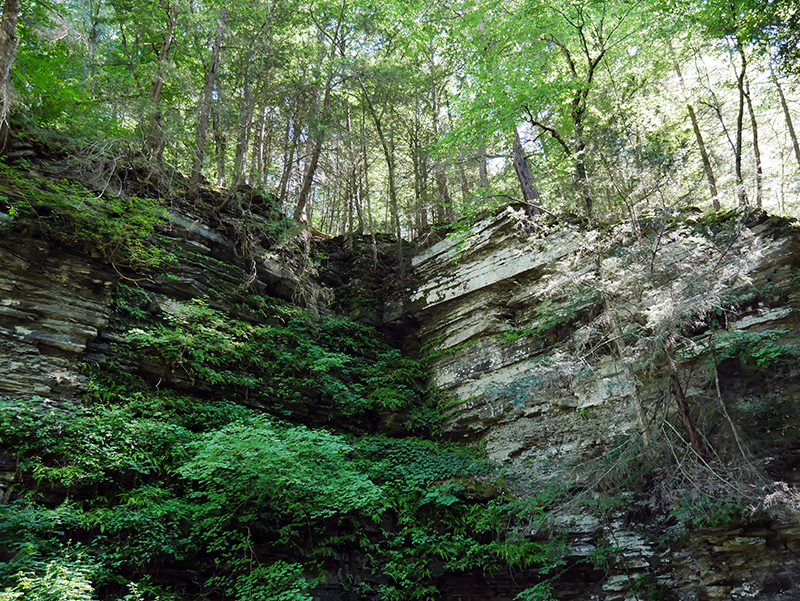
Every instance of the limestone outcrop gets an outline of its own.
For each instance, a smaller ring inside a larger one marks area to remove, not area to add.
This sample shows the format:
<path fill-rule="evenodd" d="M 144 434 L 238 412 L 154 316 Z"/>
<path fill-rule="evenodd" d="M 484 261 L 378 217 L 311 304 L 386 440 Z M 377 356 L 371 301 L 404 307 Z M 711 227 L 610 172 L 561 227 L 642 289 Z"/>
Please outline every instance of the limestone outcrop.
<path fill-rule="evenodd" d="M 420 324 L 419 343 L 431 362 L 434 383 L 443 391 L 448 409 L 445 430 L 451 439 L 477 442 L 532 490 L 553 485 L 567 486 L 586 503 L 560 526 L 570 533 L 576 562 L 608 544 L 615 549 L 608 573 L 581 594 L 562 591 L 563 598 L 645 599 L 660 590 L 684 599 L 796 599 L 800 577 L 798 516 L 778 507 L 798 508 L 800 418 L 798 352 L 800 236 L 788 223 L 759 214 L 704 217 L 665 215 L 594 231 L 567 225 L 533 223 L 522 211 L 511 207 L 476 224 L 470 232 L 454 235 L 413 257 L 414 273 L 420 284 L 412 291 L 410 303 Z M 753 524 L 742 525 L 735 519 L 684 520 L 704 493 L 720 499 L 741 495 L 745 486 L 766 488 L 747 491 L 755 515 Z M 608 510 L 599 522 L 586 507 L 619 485 L 629 490 L 620 508 Z M 695 462 L 687 428 L 700 433 L 703 470 L 680 472 Z M 771 504 L 767 495 L 783 496 L 782 503 Z"/>

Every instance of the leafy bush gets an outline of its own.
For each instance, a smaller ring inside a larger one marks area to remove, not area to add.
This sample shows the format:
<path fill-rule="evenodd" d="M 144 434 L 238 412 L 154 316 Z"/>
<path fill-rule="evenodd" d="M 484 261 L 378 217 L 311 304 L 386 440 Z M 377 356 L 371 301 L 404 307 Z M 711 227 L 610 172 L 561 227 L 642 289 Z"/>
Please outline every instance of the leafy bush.
<path fill-rule="evenodd" d="M 64 487 L 94 484 L 128 471 L 144 475 L 168 468 L 175 458 L 173 454 L 177 443 L 185 441 L 190 433 L 180 426 L 155 420 L 135 417 L 123 409 L 111 407 L 100 413 L 78 404 L 57 405 L 47 400 L 35 398 L 29 401 L 16 401 L 0 400 L 0 444 L 14 449 L 21 457 L 18 468 L 31 471 L 35 479 L 59 484 Z"/>
<path fill-rule="evenodd" d="M 373 330 L 344 318 L 322 318 L 315 323 L 308 314 L 299 309 L 270 312 L 272 323 L 252 323 L 230 318 L 200 299 L 187 302 L 162 301 L 161 321 L 141 324 L 128 330 L 126 337 L 131 356 L 146 353 L 160 358 L 166 371 L 182 370 L 191 376 L 210 384 L 273 398 L 284 403 L 319 403 L 320 398 L 332 403 L 341 414 L 357 422 L 366 419 L 368 413 L 383 410 L 403 412 L 426 405 L 423 383 L 426 375 L 420 364 L 382 343 Z M 424 426 L 432 426 L 432 419 L 417 415 Z"/>
<path fill-rule="evenodd" d="M 14 575 L 15 585 L 0 592 L 0 601 L 96 601 L 91 578 L 97 573 L 99 566 L 89 558 L 87 553 L 74 551 L 65 556 L 33 561 L 26 569 Z"/>
<path fill-rule="evenodd" d="M 725 525 L 741 522 L 747 515 L 747 503 L 741 499 L 735 500 L 718 500 L 705 497 L 697 498 L 683 498 L 671 508 L 669 513 L 680 522 L 691 528 L 705 528 Z"/>
<path fill-rule="evenodd" d="M 792 346 L 776 342 L 785 334 L 785 330 L 770 329 L 759 332 L 752 332 L 736 330 L 722 333 L 714 338 L 715 350 L 719 361 L 736 358 L 746 363 L 753 362 L 758 368 L 764 368 L 772 366 L 784 361 L 796 358 L 798 354 L 797 349 Z"/>
<path fill-rule="evenodd" d="M 181 476 L 200 485 L 196 495 L 204 499 L 205 512 L 209 517 L 198 525 L 206 532 L 215 527 L 220 516 L 227 520 L 235 517 L 242 521 L 252 519 L 262 511 L 268 511 L 302 521 L 357 511 L 376 516 L 382 509 L 383 491 L 347 459 L 352 448 L 343 437 L 320 430 L 274 423 L 264 418 L 254 418 L 204 435 L 187 446 L 190 459 L 177 471 Z"/>

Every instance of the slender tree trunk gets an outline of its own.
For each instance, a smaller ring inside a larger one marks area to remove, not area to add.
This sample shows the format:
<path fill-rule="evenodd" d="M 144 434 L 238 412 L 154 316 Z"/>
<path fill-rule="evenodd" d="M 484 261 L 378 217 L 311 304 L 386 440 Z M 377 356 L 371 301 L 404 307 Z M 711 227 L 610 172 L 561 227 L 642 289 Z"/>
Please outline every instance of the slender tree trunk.
<path fill-rule="evenodd" d="M 428 204 L 427 199 L 427 164 L 425 152 L 421 145 L 419 135 L 419 123 L 415 122 L 409 129 L 409 150 L 411 155 L 414 177 L 415 215 L 416 230 L 418 235 L 424 232 L 428 229 L 427 209 Z"/>
<path fill-rule="evenodd" d="M 800 168 L 800 148 L 793 124 L 790 111 L 781 85 L 772 67 L 770 66 L 771 77 L 778 93 L 781 104 L 783 110 L 788 132 L 790 137 L 795 157 L 798 164 L 798 168 Z"/>
<path fill-rule="evenodd" d="M 361 133 L 362 132 L 361 138 L 364 185 L 364 195 L 368 224 L 372 242 L 373 262 L 373 270 L 377 269 L 378 259 L 378 253 L 375 227 L 370 198 L 369 167 L 369 161 L 367 145 L 367 131 L 366 124 L 367 118 L 366 107 L 362 113 Z"/>
<path fill-rule="evenodd" d="M 428 209 L 430 205 L 429 201 L 428 176 L 428 154 L 422 149 L 418 157 L 420 176 L 420 202 L 419 211 L 421 232 L 427 231 L 429 227 L 428 213 Z"/>
<path fill-rule="evenodd" d="M 366 103 L 374 124 L 383 150 L 388 172 L 389 200 L 389 205 L 394 232 L 398 242 L 399 276 L 402 280 L 405 276 L 405 272 L 403 252 L 403 244 L 395 177 L 395 151 L 393 137 L 388 137 L 384 131 L 382 121 L 368 95 L 363 82 L 359 80 Z"/>
<path fill-rule="evenodd" d="M 400 240 L 401 234 L 398 201 L 397 197 L 395 171 L 395 156 L 393 145 L 384 132 L 381 121 L 373 111 L 372 113 L 373 119 L 383 151 L 388 173 L 389 200 L 394 233 Z"/>
<path fill-rule="evenodd" d="M 700 152 L 711 196 L 712 208 L 717 213 L 720 209 L 719 195 L 717 187 L 716 181 L 712 166 L 693 106 L 689 103 L 687 108 Z"/>
<path fill-rule="evenodd" d="M 363 199 L 363 194 L 362 175 L 359 166 L 359 157 L 355 155 L 353 163 L 354 193 L 354 206 L 357 224 L 356 232 L 359 236 L 363 235 L 365 228 L 362 199 Z"/>
<path fill-rule="evenodd" d="M 487 149 L 487 144 L 482 144 L 478 147 L 479 175 L 479 186 L 484 192 L 488 190 L 489 186 L 488 168 Z"/>
<path fill-rule="evenodd" d="M 418 141 L 415 133 L 410 125 L 409 130 L 409 152 L 412 162 L 414 193 L 414 222 L 416 232 L 421 232 L 420 208 L 422 207 L 422 200 L 421 195 L 422 188 L 420 168 L 420 151 Z"/>
<path fill-rule="evenodd" d="M 306 207 L 319 161 L 325 136 L 323 127 L 318 123 L 316 133 L 313 138 L 312 150 L 304 174 L 303 181 L 293 216 L 295 220 L 300 221 L 302 217 Z M 338 47 L 341 41 L 340 36 L 347 0 L 342 0 L 337 24 L 333 35 L 330 39 L 329 60 L 329 69 L 325 84 L 322 106 L 318 114 L 318 121 L 327 118 L 331 101 L 333 84 L 336 72 L 333 62 Z"/>
<path fill-rule="evenodd" d="M 518 133 L 515 127 L 513 144 L 514 164 L 515 171 L 521 188 L 523 200 L 528 206 L 528 213 L 531 215 L 538 215 L 542 213 L 541 208 L 539 192 L 534 180 L 533 173 L 525 155 L 524 148 Z"/>
<path fill-rule="evenodd" d="M 347 250 L 353 252 L 355 229 L 355 199 L 357 186 L 355 168 L 353 167 L 348 175 L 345 190 L 345 197 L 347 213 L 346 215 L 347 225 Z"/>
<path fill-rule="evenodd" d="M 453 213 L 453 204 L 450 195 L 447 180 L 447 166 L 445 162 L 441 160 L 436 160 L 434 169 L 436 182 L 437 186 L 438 200 L 436 208 L 437 220 L 437 224 L 444 224 L 451 220 Z"/>
<path fill-rule="evenodd" d="M 90 96 L 93 100 L 96 99 L 97 67 L 97 49 L 99 37 L 98 26 L 100 22 L 100 12 L 102 5 L 101 0 L 95 2 L 91 1 L 88 3 L 90 24 L 87 43 L 88 59 L 88 79 L 90 86 Z"/>
<path fill-rule="evenodd" d="M 196 145 L 188 197 L 192 201 L 196 198 L 201 176 L 202 167 L 205 157 L 205 147 L 212 96 L 219 59 L 227 12 L 227 7 L 223 7 L 218 18 L 216 34 L 212 52 L 212 56 L 206 76 L 205 88 L 200 103 L 199 117 L 196 136 Z"/>
<path fill-rule="evenodd" d="M 247 150 L 249 146 L 249 142 L 254 110 L 254 99 L 252 87 L 248 74 L 246 72 L 244 76 L 246 78 L 244 95 L 242 99 L 242 105 L 238 127 L 234 166 L 234 175 L 233 184 L 234 188 L 242 184 L 244 180 Z"/>
<path fill-rule="evenodd" d="M 761 208 L 763 203 L 763 173 L 761 157 L 758 134 L 758 125 L 752 103 L 749 80 L 745 80 L 746 101 L 751 124 L 753 143 L 753 147 L 756 170 L 756 207 Z"/>
<path fill-rule="evenodd" d="M 18 43 L 15 31 L 20 11 L 20 0 L 5 0 L 3 7 L 2 20 L 0 20 L 0 157 L 7 151 L 10 124 L 9 120 L 11 103 L 13 94 L 12 75 L 12 67 L 16 54 Z"/>
<path fill-rule="evenodd" d="M 666 354 L 670 385 L 690 443 L 694 451 L 701 457 L 705 457 L 705 446 L 697 428 L 691 415 L 690 409 L 678 376 L 676 361 L 670 350 L 665 345 L 664 350 Z"/>
<path fill-rule="evenodd" d="M 218 179 L 218 185 L 223 188 L 227 185 L 225 158 L 226 158 L 227 146 L 225 134 L 221 127 L 219 116 L 219 110 L 214 110 L 212 114 L 212 125 L 213 129 L 216 155 Z"/>
<path fill-rule="evenodd" d="M 591 221 L 593 218 L 593 200 L 589 189 L 588 174 L 585 157 L 586 147 L 583 137 L 582 126 L 576 135 L 575 150 L 576 163 L 575 170 L 575 181 L 579 196 L 582 198 L 586 212 L 587 218 Z"/>
<path fill-rule="evenodd" d="M 715 177 L 709 155 L 700 129 L 698 120 L 693 106 L 689 99 L 689 94 L 678 62 L 671 44 L 669 46 L 672 57 L 675 70 L 679 78 L 680 85 L 686 101 L 687 109 L 701 156 L 702 161 L 711 196 L 712 207 L 715 212 L 720 211 L 719 195 Z"/>
<path fill-rule="evenodd" d="M 288 140 L 289 128 L 294 127 L 292 142 L 287 147 L 284 156 L 284 166 L 280 182 L 278 198 L 282 207 L 287 200 L 288 194 L 288 184 L 294 169 L 294 159 L 297 149 L 301 132 L 300 124 L 296 123 L 293 124 L 287 120 L 287 129 L 286 136 Z"/>
<path fill-rule="evenodd" d="M 449 191 L 447 181 L 447 165 L 443 160 L 437 159 L 434 164 L 434 171 L 436 183 L 438 200 L 436 204 L 436 222 L 440 225 L 451 221 L 454 213 L 452 200 Z M 435 77 L 435 66 L 432 60 L 431 73 L 432 114 L 433 134 L 438 137 L 441 131 L 439 116 L 440 105 L 439 98 L 439 89 Z"/>
<path fill-rule="evenodd" d="M 147 140 L 145 154 L 149 160 L 159 165 L 163 162 L 164 142 L 163 116 L 161 104 L 161 98 L 169 65 L 170 55 L 178 23 L 176 9 L 171 3 L 164 7 L 167 13 L 168 27 L 161 40 L 157 57 L 156 70 L 148 90 L 148 117 Z"/>
<path fill-rule="evenodd" d="M 740 207 L 745 207 L 749 204 L 744 183 L 742 162 L 743 144 L 743 125 L 745 105 L 745 97 L 746 59 L 743 47 L 739 40 L 736 38 L 736 47 L 741 59 L 741 69 L 737 74 L 738 106 L 736 122 L 735 161 L 735 172 L 738 203 Z"/>
<path fill-rule="evenodd" d="M 258 182 L 258 186 L 263 186 L 265 182 L 265 142 L 267 122 L 268 107 L 265 101 L 259 114 L 257 135 L 255 137 L 251 154 L 251 179 Z"/>
<path fill-rule="evenodd" d="M 470 199 L 471 195 L 471 191 L 465 168 L 464 167 L 464 161 L 460 160 L 457 163 L 458 174 L 461 186 L 462 203 L 466 204 L 468 199 Z"/>
<path fill-rule="evenodd" d="M 554 36 L 546 36 L 549 40 L 558 46 L 565 58 L 572 74 L 576 81 L 582 80 L 581 85 L 575 92 L 572 101 L 571 115 L 573 130 L 573 152 L 575 161 L 574 182 L 577 191 L 585 206 L 587 218 L 591 223 L 594 219 L 593 208 L 593 201 L 590 191 L 588 170 L 586 164 L 586 144 L 584 126 L 584 118 L 587 112 L 588 100 L 593 84 L 594 75 L 607 50 L 601 50 L 594 58 L 591 54 L 586 31 L 581 24 L 577 29 L 578 36 L 581 42 L 581 52 L 586 62 L 586 73 L 584 78 L 579 76 L 577 64 L 567 45 Z M 562 146 L 566 146 L 562 136 L 556 135 Z M 551 127 L 550 129 L 551 136 L 556 133 Z"/>

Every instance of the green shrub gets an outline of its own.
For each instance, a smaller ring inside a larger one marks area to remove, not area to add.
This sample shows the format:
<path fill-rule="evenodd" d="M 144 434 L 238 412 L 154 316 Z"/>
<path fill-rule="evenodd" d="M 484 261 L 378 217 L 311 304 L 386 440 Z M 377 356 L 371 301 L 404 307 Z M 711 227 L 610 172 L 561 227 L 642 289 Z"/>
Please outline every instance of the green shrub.
<path fill-rule="evenodd" d="M 758 332 L 752 332 L 735 330 L 724 332 L 714 337 L 714 348 L 719 361 L 736 358 L 746 363 L 753 363 L 760 368 L 766 368 L 797 357 L 798 353 L 796 347 L 776 342 L 786 334 L 786 330 L 771 329 Z"/>
<path fill-rule="evenodd" d="M 192 434 L 180 426 L 166 422 L 134 416 L 124 409 L 111 407 L 101 412 L 76 404 L 57 405 L 47 400 L 35 398 L 31 400 L 0 400 L 0 444 L 13 449 L 20 456 L 19 465 L 20 470 L 30 470 L 36 480 L 43 480 L 69 488 L 77 485 L 86 486 L 117 477 L 120 472 L 134 472 L 142 475 L 154 473 L 168 468 L 176 459 L 173 454 L 177 444 L 186 441 Z"/>

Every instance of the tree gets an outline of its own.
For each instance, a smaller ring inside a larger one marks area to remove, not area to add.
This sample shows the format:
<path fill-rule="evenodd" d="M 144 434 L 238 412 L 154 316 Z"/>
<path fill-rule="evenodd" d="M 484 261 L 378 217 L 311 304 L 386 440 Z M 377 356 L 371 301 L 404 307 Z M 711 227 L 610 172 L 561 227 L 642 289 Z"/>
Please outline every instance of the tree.
<path fill-rule="evenodd" d="M 593 109 L 600 80 L 608 76 L 604 66 L 613 63 L 623 64 L 637 59 L 626 49 L 637 46 L 634 36 L 646 34 L 647 26 L 638 3 L 625 0 L 571 0 L 565 3 L 546 0 L 533 0 L 499 8 L 492 3 L 481 3 L 474 13 L 465 17 L 465 27 L 469 53 L 465 61 L 465 101 L 460 104 L 465 118 L 473 125 L 462 124 L 462 137 L 483 143 L 494 136 L 505 136 L 524 118 L 540 135 L 537 142 L 551 169 L 565 172 L 570 181 L 566 186 L 561 182 L 555 185 L 576 197 L 587 217 L 594 218 L 593 161 L 588 149 L 597 121 Z"/>
<path fill-rule="evenodd" d="M 4 0 L 2 16 L 0 20 L 0 156 L 6 152 L 10 125 L 9 121 L 11 104 L 13 96 L 12 75 L 12 68 L 16 53 L 18 41 L 16 35 L 16 26 L 20 11 L 20 0 Z"/>
<path fill-rule="evenodd" d="M 539 198 L 539 192 L 534 180 L 532 171 L 528 161 L 517 129 L 515 128 L 514 133 L 513 146 L 514 166 L 521 188 L 523 201 L 529 206 L 529 210 L 531 214 L 541 214 L 541 208 Z"/>
<path fill-rule="evenodd" d="M 687 110 L 698 147 L 709 188 L 713 210 L 718 212 L 720 209 L 719 194 L 717 187 L 716 179 L 707 148 L 702 134 L 694 107 L 690 99 L 688 90 L 681 69 L 680 65 L 671 44 L 669 44 L 670 52 L 672 56 L 674 67 L 679 80 L 681 89 L 684 96 Z"/>
<path fill-rule="evenodd" d="M 347 0 L 342 0 L 332 35 L 328 34 L 323 27 L 320 27 L 320 34 L 328 38 L 329 44 L 327 66 L 327 72 L 323 88 L 321 106 L 316 100 L 315 105 L 319 107 L 315 110 L 314 126 L 316 130 L 313 136 L 310 149 L 310 156 L 307 162 L 301 187 L 294 212 L 294 218 L 298 221 L 302 219 L 311 191 L 325 138 L 325 129 L 323 122 L 327 119 L 331 106 L 334 81 L 337 74 L 337 68 L 335 62 L 336 53 L 344 43 L 343 28 Z"/>
<path fill-rule="evenodd" d="M 800 144 L 798 144 L 798 139 L 796 135 L 790 110 L 783 91 L 783 88 L 774 70 L 770 65 L 770 75 L 778 94 L 785 120 L 787 129 L 796 161 L 800 170 Z"/>
<path fill-rule="evenodd" d="M 164 135 L 163 112 L 161 104 L 162 95 L 170 63 L 174 40 L 178 24 L 176 5 L 170 2 L 163 2 L 158 6 L 164 12 L 166 19 L 166 26 L 163 31 L 160 42 L 155 46 L 156 60 L 156 67 L 149 87 L 148 95 L 147 141 L 144 154 L 157 163 L 162 163 L 165 140 Z"/>
<path fill-rule="evenodd" d="M 205 145 L 211 108 L 212 97 L 219 61 L 223 35 L 227 16 L 228 8 L 224 5 L 220 10 L 217 22 L 216 33 L 211 53 L 211 57 L 207 68 L 205 80 L 205 87 L 199 103 L 199 115 L 196 133 L 196 145 L 189 189 L 189 199 L 193 200 L 196 196 L 201 178 L 201 171 L 205 156 Z"/>

